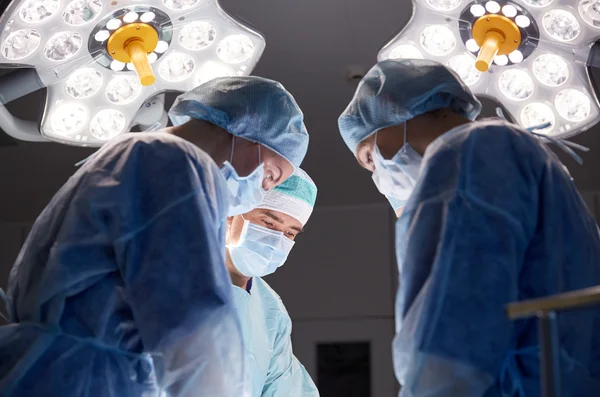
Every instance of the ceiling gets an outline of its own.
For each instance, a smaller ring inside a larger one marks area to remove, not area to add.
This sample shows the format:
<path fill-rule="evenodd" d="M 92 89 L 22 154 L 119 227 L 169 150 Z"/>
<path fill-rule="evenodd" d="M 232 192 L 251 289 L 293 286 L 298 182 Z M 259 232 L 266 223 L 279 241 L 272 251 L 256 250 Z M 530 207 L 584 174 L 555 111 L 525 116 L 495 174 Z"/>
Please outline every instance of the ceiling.
<path fill-rule="evenodd" d="M 378 49 L 405 25 L 412 13 L 412 6 L 409 0 L 278 0 L 221 0 L 223 7 L 229 12 L 248 22 L 265 36 L 267 43 L 265 52 L 254 74 L 281 81 L 294 96 L 304 112 L 311 139 L 308 155 L 303 166 L 319 186 L 318 206 L 352 206 L 383 202 L 382 198 L 376 191 L 368 173 L 360 169 L 340 137 L 337 128 L 337 118 L 351 99 L 356 83 L 347 80 L 350 69 L 366 70 L 375 63 Z M 74 164 L 88 155 L 91 150 L 48 143 L 30 143 L 20 142 L 16 145 L 0 147 L 0 221 L 29 221 L 35 218 L 54 193 L 75 170 Z M 598 126 L 572 139 L 591 148 L 591 152 L 584 155 L 585 166 L 579 166 L 569 159 L 564 160 L 580 188 L 587 191 L 600 190 L 600 162 L 597 158 L 600 151 L 600 127 Z M 39 92 L 9 104 L 10 111 L 24 118 L 35 119 L 39 117 L 43 93 Z M 492 106 L 487 108 L 486 115 L 493 115 Z M 3 137 L 2 142 L 11 141 Z"/>

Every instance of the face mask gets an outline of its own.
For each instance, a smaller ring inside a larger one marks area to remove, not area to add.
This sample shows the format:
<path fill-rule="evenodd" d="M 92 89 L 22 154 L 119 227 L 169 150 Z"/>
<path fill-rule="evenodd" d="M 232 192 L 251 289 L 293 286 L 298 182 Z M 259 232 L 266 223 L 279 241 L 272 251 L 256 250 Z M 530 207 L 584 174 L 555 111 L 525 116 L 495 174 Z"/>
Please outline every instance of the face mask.
<path fill-rule="evenodd" d="M 422 156 L 417 153 L 406 141 L 406 123 L 404 129 L 404 143 L 401 149 L 394 155 L 392 159 L 385 159 L 380 152 L 375 140 L 374 150 L 372 156 L 375 169 L 372 175 L 372 178 L 379 191 L 389 199 L 393 197 L 397 203 L 399 201 L 406 202 L 412 193 L 417 181 L 422 160 Z"/>
<path fill-rule="evenodd" d="M 272 230 L 252 223 L 244 219 L 244 225 L 238 243 L 235 245 L 231 244 L 227 246 L 234 265 L 242 274 L 248 277 L 261 277 L 274 273 L 278 267 L 282 266 L 286 260 L 295 242 L 289 239 L 281 232 Z"/>
<path fill-rule="evenodd" d="M 223 165 L 220 170 L 226 181 L 230 199 L 230 203 L 227 216 L 234 216 L 246 213 L 256 208 L 263 200 L 266 193 L 262 186 L 264 178 L 264 165 L 261 161 L 260 148 L 260 144 L 258 147 L 258 158 L 259 166 L 251 173 L 247 176 L 241 178 L 231 164 L 233 158 L 235 138 L 233 136 L 232 145 L 232 150 L 229 163 L 227 160 Z"/>

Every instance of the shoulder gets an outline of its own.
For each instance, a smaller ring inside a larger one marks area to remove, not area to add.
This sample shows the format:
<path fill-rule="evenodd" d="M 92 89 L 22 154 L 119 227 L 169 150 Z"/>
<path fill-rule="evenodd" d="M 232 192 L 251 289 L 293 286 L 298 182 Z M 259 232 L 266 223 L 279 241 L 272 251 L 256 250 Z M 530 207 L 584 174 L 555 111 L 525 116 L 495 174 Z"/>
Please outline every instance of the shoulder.
<path fill-rule="evenodd" d="M 281 320 L 286 321 L 291 321 L 289 315 L 281 298 L 273 288 L 265 281 L 259 277 L 255 277 L 253 280 L 253 293 L 257 293 L 261 296 L 261 300 L 266 303 L 271 310 L 276 310 Z"/>

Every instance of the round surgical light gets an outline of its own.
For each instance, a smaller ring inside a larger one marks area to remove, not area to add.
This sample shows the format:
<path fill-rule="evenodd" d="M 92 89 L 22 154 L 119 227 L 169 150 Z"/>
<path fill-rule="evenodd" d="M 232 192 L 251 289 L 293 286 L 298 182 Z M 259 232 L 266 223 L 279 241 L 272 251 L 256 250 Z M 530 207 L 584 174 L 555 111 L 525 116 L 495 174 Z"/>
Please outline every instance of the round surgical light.
<path fill-rule="evenodd" d="M 467 86 L 471 86 L 475 84 L 479 81 L 481 74 L 475 67 L 475 60 L 471 57 L 467 55 L 458 55 L 453 57 L 448 61 L 447 66 L 456 72 L 463 81 Z"/>
<path fill-rule="evenodd" d="M 521 63 L 523 61 L 524 57 L 522 52 L 518 50 L 515 50 L 508 55 L 509 61 L 515 64 Z"/>
<path fill-rule="evenodd" d="M 52 114 L 50 122 L 52 130 L 59 135 L 66 137 L 74 134 L 80 131 L 86 123 L 87 115 L 85 108 L 75 103 L 70 103 L 58 107 Z"/>
<path fill-rule="evenodd" d="M 554 9 L 549 11 L 543 16 L 542 21 L 545 30 L 553 39 L 564 42 L 568 42 L 576 39 L 579 35 L 581 31 L 581 28 L 579 23 L 573 14 L 565 10 L 559 9 Z"/>
<path fill-rule="evenodd" d="M 24 3 L 19 12 L 19 15 L 22 20 L 27 23 L 35 24 L 46 21 L 56 13 L 60 6 L 60 0 L 29 0 Z"/>
<path fill-rule="evenodd" d="M 92 119 L 90 123 L 90 132 L 95 139 L 106 141 L 111 139 L 123 132 L 126 126 L 126 118 L 123 113 L 115 109 L 105 109 L 98 112 Z"/>
<path fill-rule="evenodd" d="M 567 62 L 559 56 L 552 54 L 543 54 L 536 58 L 532 66 L 534 76 L 544 85 L 552 87 L 557 87 L 565 83 L 569 76 L 569 68 Z"/>
<path fill-rule="evenodd" d="M 106 30 L 100 30 L 94 35 L 94 39 L 99 42 L 103 42 L 107 40 L 110 36 L 110 32 Z"/>
<path fill-rule="evenodd" d="M 47 42 L 44 47 L 43 52 L 46 58 L 52 61 L 64 61 L 72 58 L 79 50 L 82 46 L 83 42 L 82 36 L 78 33 L 70 31 L 65 31 L 54 34 Z"/>
<path fill-rule="evenodd" d="M 106 28 L 109 30 L 115 30 L 119 28 L 122 24 L 122 21 L 119 19 L 110 19 L 106 24 Z"/>
<path fill-rule="evenodd" d="M 249 59 L 252 55 L 254 51 L 254 45 L 248 36 L 244 35 L 230 35 L 221 40 L 217 46 L 217 54 L 220 59 L 227 63 L 234 64 L 241 63 Z"/>
<path fill-rule="evenodd" d="M 125 67 L 125 63 L 117 60 L 113 60 L 110 65 L 111 70 L 116 71 L 122 71 Z"/>
<path fill-rule="evenodd" d="M 548 133 L 553 129 L 556 121 L 552 109 L 547 105 L 540 103 L 530 103 L 523 108 L 520 115 L 521 124 L 526 128 L 530 128 L 543 125 L 549 123 L 548 127 L 534 131 L 540 133 Z"/>
<path fill-rule="evenodd" d="M 148 23 L 154 20 L 156 16 L 157 15 L 153 12 L 146 12 L 141 15 L 140 20 L 145 23 Z"/>
<path fill-rule="evenodd" d="M 103 76 L 98 70 L 91 68 L 84 68 L 75 71 L 66 79 L 65 86 L 66 92 L 72 97 L 76 99 L 82 99 L 90 97 L 99 91 L 103 83 Z"/>
<path fill-rule="evenodd" d="M 573 89 L 565 89 L 558 93 L 555 99 L 555 106 L 560 116 L 571 122 L 580 122 L 586 119 L 591 114 L 591 102 L 589 96 L 579 90 Z"/>
<path fill-rule="evenodd" d="M 535 7 L 539 7 L 539 8 L 548 6 L 549 5 L 554 1 L 552 0 L 525 0 L 526 3 L 531 6 Z"/>
<path fill-rule="evenodd" d="M 123 16 L 123 21 L 128 24 L 137 21 L 139 17 L 138 13 L 131 11 L 130 11 Z"/>
<path fill-rule="evenodd" d="M 194 60 L 189 55 L 181 53 L 171 53 L 160 62 L 158 70 L 161 77 L 165 80 L 171 82 L 177 82 L 185 80 L 193 73 L 195 66 Z"/>
<path fill-rule="evenodd" d="M 1 53 L 7 60 L 15 61 L 23 59 L 33 54 L 39 46 L 41 41 L 40 33 L 36 30 L 32 29 L 22 29 L 11 33 L 2 44 Z"/>
<path fill-rule="evenodd" d="M 420 42 L 425 51 L 434 56 L 446 56 L 454 50 L 456 43 L 455 36 L 449 28 L 443 25 L 432 25 L 425 28 L 420 35 Z"/>
<path fill-rule="evenodd" d="M 468 51 L 472 52 L 476 52 L 480 50 L 480 48 L 476 41 L 474 39 L 470 39 L 466 41 L 465 45 Z"/>
<path fill-rule="evenodd" d="M 157 53 L 161 54 L 167 51 L 169 45 L 167 42 L 163 41 L 159 41 L 154 51 Z"/>
<path fill-rule="evenodd" d="M 186 25 L 182 28 L 179 34 L 179 41 L 184 48 L 194 51 L 204 49 L 210 46 L 216 40 L 216 30 L 214 26 L 208 22 L 202 22 L 193 22 Z"/>
<path fill-rule="evenodd" d="M 402 44 L 397 46 L 391 51 L 389 55 L 389 59 L 423 59 L 423 55 L 417 48 L 412 45 Z"/>
<path fill-rule="evenodd" d="M 583 20 L 589 25 L 593 27 L 600 28 L 600 0 L 583 0 L 579 2 L 578 9 L 580 15 Z"/>
<path fill-rule="evenodd" d="M 62 17 L 65 22 L 66 23 L 72 26 L 79 26 L 84 25 L 94 20 L 100 13 L 102 11 L 103 5 L 101 0 L 74 0 L 66 6 L 63 12 Z"/>
<path fill-rule="evenodd" d="M 534 88 L 534 83 L 530 76 L 525 71 L 517 69 L 510 69 L 503 72 L 498 79 L 498 85 L 501 93 L 509 99 L 516 101 L 523 101 L 529 98 L 533 94 Z"/>
<path fill-rule="evenodd" d="M 108 100 L 112 103 L 118 105 L 123 105 L 131 103 L 139 97 L 143 88 L 137 76 L 133 75 L 120 75 L 113 78 L 107 85 L 105 93 Z"/>
<path fill-rule="evenodd" d="M 505 55 L 496 55 L 494 58 L 494 63 L 500 66 L 506 66 L 508 63 L 508 57 Z"/>
<path fill-rule="evenodd" d="M 455 9 L 460 5 L 461 1 L 462 0 L 427 0 L 427 2 L 430 6 L 436 10 L 441 11 L 450 11 Z"/>

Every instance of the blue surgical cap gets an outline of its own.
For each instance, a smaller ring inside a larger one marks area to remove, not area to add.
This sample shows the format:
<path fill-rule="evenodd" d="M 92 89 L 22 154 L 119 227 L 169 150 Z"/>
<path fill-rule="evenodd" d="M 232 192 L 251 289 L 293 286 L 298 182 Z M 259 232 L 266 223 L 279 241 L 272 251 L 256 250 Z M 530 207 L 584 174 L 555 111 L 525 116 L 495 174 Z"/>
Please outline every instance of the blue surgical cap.
<path fill-rule="evenodd" d="M 211 80 L 179 96 L 169 111 L 169 116 L 174 125 L 181 125 L 193 118 L 207 121 L 224 129 L 233 135 L 258 143 L 272 150 L 287 160 L 297 169 L 302 162 L 308 149 L 309 136 L 303 121 L 304 116 L 291 94 L 279 83 L 268 79 L 252 76 L 243 77 L 222 77 Z"/>
<path fill-rule="evenodd" d="M 346 144 L 354 155 L 359 143 L 381 129 L 403 123 L 417 116 L 439 109 L 448 108 L 473 121 L 480 113 L 482 105 L 454 72 L 441 64 L 430 60 L 418 59 L 402 59 L 400 60 L 387 60 L 377 63 L 362 79 L 351 102 L 338 120 L 339 130 Z"/>

